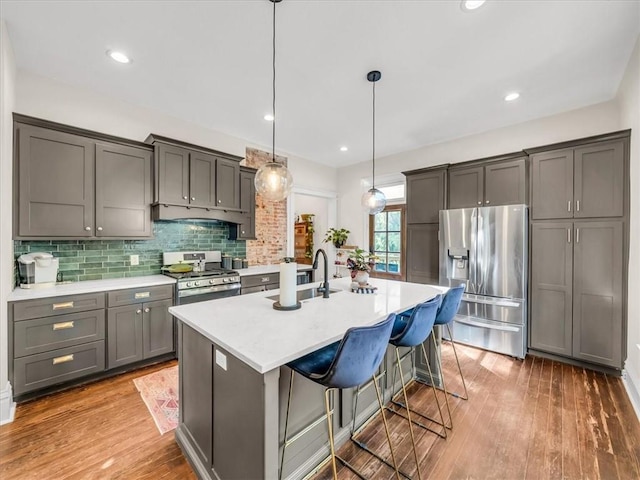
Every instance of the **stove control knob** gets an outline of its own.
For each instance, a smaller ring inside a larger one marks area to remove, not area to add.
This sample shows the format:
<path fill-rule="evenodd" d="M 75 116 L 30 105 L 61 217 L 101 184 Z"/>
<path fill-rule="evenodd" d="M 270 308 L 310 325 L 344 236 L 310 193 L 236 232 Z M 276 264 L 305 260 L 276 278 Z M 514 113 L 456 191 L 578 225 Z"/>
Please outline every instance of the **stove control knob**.
<path fill-rule="evenodd" d="M 215 284 L 215 280 L 211 279 L 210 281 L 209 279 L 209 284 L 212 285 L 214 285 Z"/>
<path fill-rule="evenodd" d="M 228 278 L 224 278 L 223 281 L 224 283 L 228 283 L 230 279 Z"/>
<path fill-rule="evenodd" d="M 186 287 L 189 288 L 193 286 L 193 282 L 186 282 Z"/>
<path fill-rule="evenodd" d="M 200 286 L 200 282 L 199 281 L 195 281 L 194 284 L 196 287 Z"/>

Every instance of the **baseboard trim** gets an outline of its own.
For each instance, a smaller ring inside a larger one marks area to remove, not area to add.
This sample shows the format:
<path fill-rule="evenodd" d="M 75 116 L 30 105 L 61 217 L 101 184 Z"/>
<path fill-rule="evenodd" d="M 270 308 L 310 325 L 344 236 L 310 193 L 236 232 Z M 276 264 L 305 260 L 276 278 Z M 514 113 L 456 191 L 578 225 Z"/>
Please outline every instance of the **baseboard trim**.
<path fill-rule="evenodd" d="M 2 390 L 0 390 L 0 425 L 8 424 L 14 421 L 15 416 L 16 404 L 13 400 L 12 389 L 10 382 L 7 382 L 6 387 Z"/>
<path fill-rule="evenodd" d="M 640 391 L 639 387 L 640 377 L 634 374 L 636 373 L 631 371 L 627 368 L 628 369 L 623 370 L 622 378 L 624 386 L 637 417 L 640 422 Z"/>

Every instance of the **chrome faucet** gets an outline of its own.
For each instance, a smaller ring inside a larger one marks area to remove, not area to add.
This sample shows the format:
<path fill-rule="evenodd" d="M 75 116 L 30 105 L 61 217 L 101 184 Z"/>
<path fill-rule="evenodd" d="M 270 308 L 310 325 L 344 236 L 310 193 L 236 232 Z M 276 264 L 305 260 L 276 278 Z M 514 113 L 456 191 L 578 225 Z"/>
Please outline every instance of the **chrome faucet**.
<path fill-rule="evenodd" d="M 323 298 L 329 298 L 329 293 L 330 293 L 329 289 L 328 272 L 328 258 L 326 252 L 322 249 L 318 249 L 315 254 L 315 255 L 312 267 L 315 271 L 318 267 L 318 259 L 319 253 L 322 253 L 324 260 L 324 280 L 321 284 L 317 291 L 323 291 Z"/>

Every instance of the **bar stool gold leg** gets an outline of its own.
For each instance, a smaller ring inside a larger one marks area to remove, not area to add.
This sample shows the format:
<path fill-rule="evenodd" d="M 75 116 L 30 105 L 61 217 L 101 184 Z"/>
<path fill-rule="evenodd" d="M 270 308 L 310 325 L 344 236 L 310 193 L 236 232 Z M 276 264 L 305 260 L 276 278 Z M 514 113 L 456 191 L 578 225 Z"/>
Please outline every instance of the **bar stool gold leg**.
<path fill-rule="evenodd" d="M 449 392 L 451 395 L 464 400 L 468 400 L 468 393 L 465 380 L 462 372 L 460 364 L 452 334 L 451 329 L 449 324 L 446 324 L 447 330 L 448 331 L 450 340 L 454 353 L 458 369 L 462 382 L 464 390 L 464 396 L 451 392 Z"/>
<path fill-rule="evenodd" d="M 327 417 L 329 437 L 330 442 L 331 458 L 333 473 L 334 480 L 337 480 L 337 475 L 336 458 L 334 446 L 334 441 L 332 423 L 332 413 L 330 408 L 329 395 L 331 389 L 327 388 L 325 391 L 325 406 Z"/>
<path fill-rule="evenodd" d="M 445 402 L 449 418 L 449 425 L 446 425 L 443 418 L 443 426 L 451 430 L 453 426 L 452 421 L 452 417 L 449 403 L 448 398 L 448 392 L 446 386 L 442 364 L 441 360 L 439 355 L 436 355 L 436 359 L 438 368 L 440 372 L 440 377 L 442 384 L 442 389 L 445 394 Z M 437 346 L 436 341 L 434 335 L 431 335 L 434 347 L 434 351 L 437 351 Z M 432 384 L 435 390 L 434 382 L 432 380 Z"/>
<path fill-rule="evenodd" d="M 393 447 L 391 441 L 391 439 L 387 421 L 384 412 L 382 400 L 378 384 L 374 376 L 374 385 L 380 410 L 381 415 L 383 420 L 385 431 L 389 445 L 390 450 L 397 480 L 400 480 L 400 476 L 397 464 Z"/>
<path fill-rule="evenodd" d="M 278 478 L 281 480 L 283 473 L 283 468 L 285 452 L 287 444 L 287 438 L 288 424 L 290 408 L 292 397 L 292 392 L 293 380 L 295 372 L 294 370 L 291 370 L 289 385 L 289 390 L 285 420 L 284 434 L 283 441 L 283 447 Z"/>
<path fill-rule="evenodd" d="M 405 402 L 410 433 L 411 438 L 418 477 L 421 480 L 421 476 L 418 457 L 416 447 L 411 417 L 407 393 L 401 366 L 400 360 L 399 349 L 395 347 L 396 358 L 402 386 L 403 394 Z M 383 415 L 384 418 L 384 412 Z M 386 426 L 386 420 L 385 423 Z"/>

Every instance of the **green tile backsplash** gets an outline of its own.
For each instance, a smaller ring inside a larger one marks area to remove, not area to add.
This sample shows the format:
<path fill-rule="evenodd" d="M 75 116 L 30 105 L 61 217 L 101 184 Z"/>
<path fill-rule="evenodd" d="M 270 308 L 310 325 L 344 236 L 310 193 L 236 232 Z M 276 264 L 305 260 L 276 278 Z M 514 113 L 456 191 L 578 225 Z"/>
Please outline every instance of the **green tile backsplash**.
<path fill-rule="evenodd" d="M 59 258 L 59 269 L 65 281 L 75 281 L 130 277 L 155 274 L 159 273 L 162 266 L 162 252 L 167 251 L 184 251 L 219 250 L 234 257 L 246 258 L 246 242 L 241 240 L 228 240 L 228 224 L 224 222 L 187 220 L 189 221 L 156 221 L 153 225 L 155 238 L 147 240 L 86 240 L 14 241 L 15 259 L 23 253 L 38 252 L 48 252 Z M 139 254 L 139 266 L 131 266 L 129 255 Z M 16 265 L 15 276 L 18 284 Z"/>

